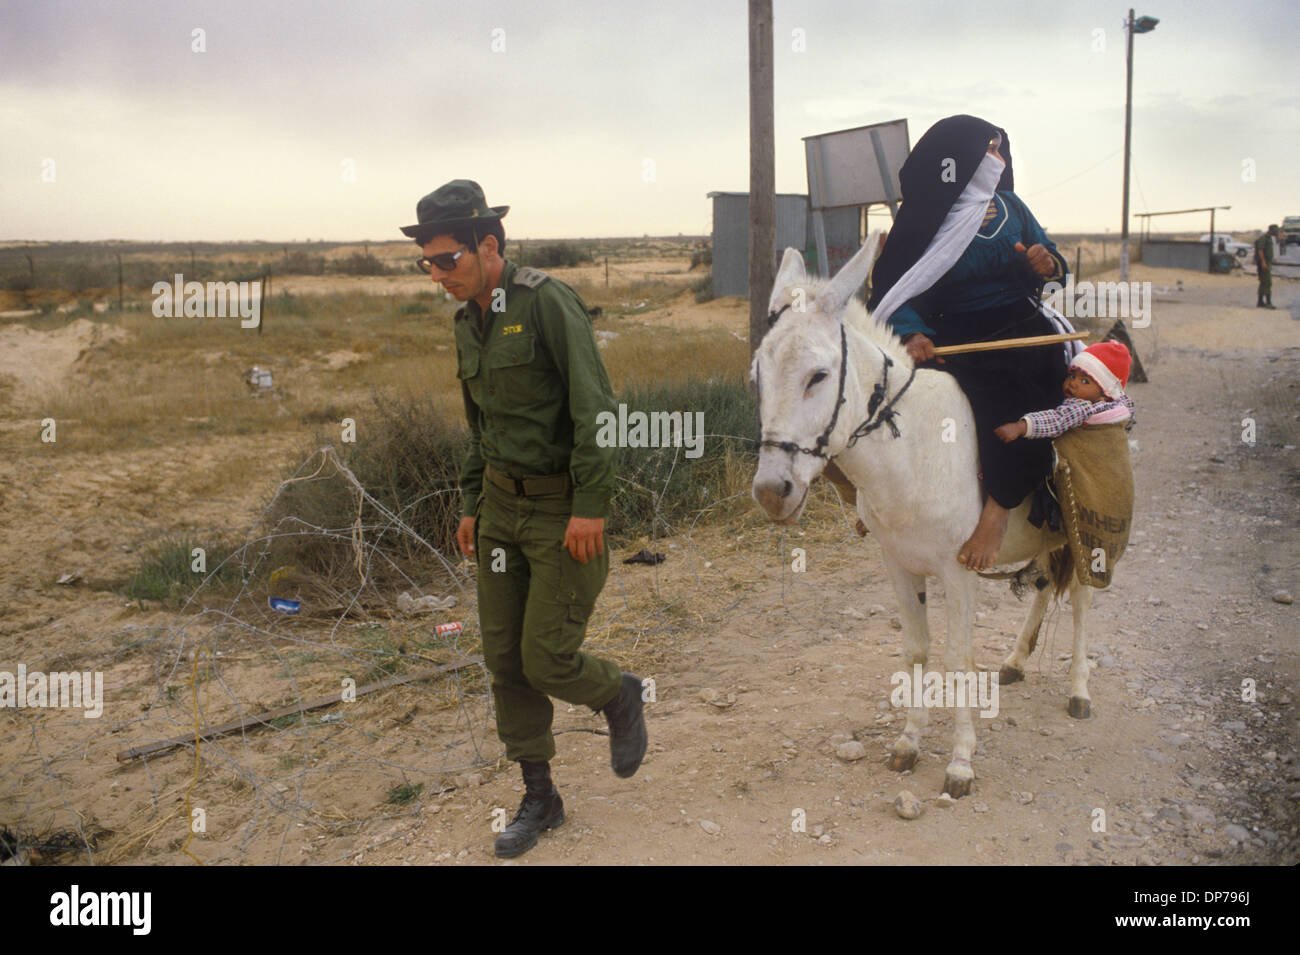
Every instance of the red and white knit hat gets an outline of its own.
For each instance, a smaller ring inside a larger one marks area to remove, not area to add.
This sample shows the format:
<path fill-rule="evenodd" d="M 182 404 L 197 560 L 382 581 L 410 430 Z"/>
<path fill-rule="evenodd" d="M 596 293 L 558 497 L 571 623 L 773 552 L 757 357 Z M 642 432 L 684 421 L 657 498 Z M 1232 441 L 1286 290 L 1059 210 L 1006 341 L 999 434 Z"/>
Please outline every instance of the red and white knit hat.
<path fill-rule="evenodd" d="M 1131 355 L 1125 345 L 1116 341 L 1104 341 L 1089 347 L 1074 357 L 1070 364 L 1081 369 L 1096 381 L 1105 395 L 1113 400 L 1121 396 L 1128 381 L 1132 363 Z"/>

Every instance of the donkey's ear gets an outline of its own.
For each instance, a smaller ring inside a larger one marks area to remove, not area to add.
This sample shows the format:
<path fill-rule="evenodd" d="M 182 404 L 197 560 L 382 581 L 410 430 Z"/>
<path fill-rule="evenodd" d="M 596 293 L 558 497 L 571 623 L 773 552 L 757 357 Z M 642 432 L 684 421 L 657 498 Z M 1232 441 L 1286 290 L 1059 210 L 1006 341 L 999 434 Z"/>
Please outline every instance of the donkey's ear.
<path fill-rule="evenodd" d="M 803 284 L 808 277 L 802 256 L 798 250 L 787 247 L 776 275 L 769 301 L 769 316 L 789 303 L 785 291 L 791 284 Z"/>
<path fill-rule="evenodd" d="M 827 315 L 838 316 L 850 298 L 868 279 L 880 244 L 882 230 L 875 230 L 854 256 L 845 264 L 818 296 L 818 302 L 821 309 Z"/>
<path fill-rule="evenodd" d="M 805 264 L 801 254 L 797 249 L 788 246 L 783 254 L 782 260 L 775 279 L 776 284 L 788 284 L 805 281 L 807 277 Z"/>

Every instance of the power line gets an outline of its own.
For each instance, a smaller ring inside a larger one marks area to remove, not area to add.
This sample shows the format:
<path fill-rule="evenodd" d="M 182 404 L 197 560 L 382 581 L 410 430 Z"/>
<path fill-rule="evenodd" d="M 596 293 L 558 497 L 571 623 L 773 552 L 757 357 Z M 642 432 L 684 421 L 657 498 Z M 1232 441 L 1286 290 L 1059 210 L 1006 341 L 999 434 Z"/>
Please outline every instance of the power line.
<path fill-rule="evenodd" d="M 1092 171 L 1104 163 L 1115 157 L 1122 151 L 1122 147 L 1117 149 L 1092 165 L 1051 186 L 1047 187 L 1036 192 L 1022 197 L 1027 199 L 1041 196 L 1047 192 L 1059 187 Z"/>

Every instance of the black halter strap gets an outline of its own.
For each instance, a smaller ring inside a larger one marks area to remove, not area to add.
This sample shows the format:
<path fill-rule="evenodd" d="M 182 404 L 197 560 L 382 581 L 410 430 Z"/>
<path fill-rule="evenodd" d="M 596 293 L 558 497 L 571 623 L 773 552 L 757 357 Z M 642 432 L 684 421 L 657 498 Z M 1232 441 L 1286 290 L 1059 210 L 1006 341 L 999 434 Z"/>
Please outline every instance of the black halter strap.
<path fill-rule="evenodd" d="M 868 402 L 868 418 L 852 432 L 847 443 L 848 448 L 854 446 L 859 438 L 871 433 L 883 424 L 887 424 L 894 438 L 900 437 L 900 432 L 894 419 L 898 413 L 893 407 L 910 386 L 915 375 L 915 364 L 906 382 L 892 398 L 881 407 L 880 403 L 885 399 L 887 393 L 889 368 L 893 366 L 892 360 L 881 349 L 884 362 L 882 381 L 877 383 Z"/>
<path fill-rule="evenodd" d="M 889 370 L 894 363 L 881 348 L 884 361 L 882 379 L 875 386 L 868 402 L 867 419 L 854 429 L 847 443 L 848 448 L 854 446 L 858 439 L 872 432 L 883 424 L 888 424 L 893 437 L 898 438 L 901 434 L 894 420 L 898 413 L 894 407 L 910 385 L 915 375 L 914 365 L 908 379 L 895 395 L 887 401 Z M 845 327 L 841 322 L 841 364 L 837 399 L 830 422 L 820 435 L 812 448 L 803 447 L 789 441 L 780 442 L 770 439 L 760 440 L 760 447 L 771 447 L 791 454 L 802 453 L 830 460 L 830 456 L 825 453 L 825 449 L 836 426 L 841 406 L 847 402 L 844 395 L 847 363 L 847 339 Z M 758 384 L 761 392 L 761 376 Z"/>

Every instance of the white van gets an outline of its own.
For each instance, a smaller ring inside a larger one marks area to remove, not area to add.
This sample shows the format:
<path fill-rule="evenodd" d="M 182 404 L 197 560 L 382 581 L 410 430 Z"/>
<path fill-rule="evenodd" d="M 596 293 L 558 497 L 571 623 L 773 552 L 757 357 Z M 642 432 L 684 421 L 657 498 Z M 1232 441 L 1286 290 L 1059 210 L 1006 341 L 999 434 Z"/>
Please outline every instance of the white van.
<path fill-rule="evenodd" d="M 1216 233 L 1213 237 L 1216 252 L 1220 241 L 1222 241 L 1225 249 L 1240 258 L 1244 258 L 1250 255 L 1254 248 L 1250 244 L 1238 242 L 1226 233 Z M 1210 243 L 1212 238 L 1210 234 L 1204 234 L 1197 240 L 1202 243 Z"/>

